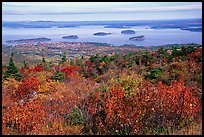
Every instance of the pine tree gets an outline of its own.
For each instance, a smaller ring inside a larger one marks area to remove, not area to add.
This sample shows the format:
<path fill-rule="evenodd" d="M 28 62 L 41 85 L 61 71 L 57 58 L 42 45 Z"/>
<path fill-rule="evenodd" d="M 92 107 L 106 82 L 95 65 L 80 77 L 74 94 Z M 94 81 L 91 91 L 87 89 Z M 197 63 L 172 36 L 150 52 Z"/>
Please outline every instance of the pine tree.
<path fill-rule="evenodd" d="M 45 63 L 46 61 L 44 57 L 43 55 L 42 62 Z"/>
<path fill-rule="evenodd" d="M 70 62 L 70 65 L 74 65 L 74 61 L 72 59 Z"/>
<path fill-rule="evenodd" d="M 5 79 L 10 77 L 14 77 L 16 80 L 20 81 L 21 79 L 21 74 L 19 74 L 18 69 L 15 65 L 13 61 L 13 54 L 12 52 L 10 59 L 9 64 L 7 68 L 7 71 L 5 73 L 3 78 Z"/>
<path fill-rule="evenodd" d="M 27 68 L 27 64 L 26 61 L 23 62 L 25 68 L 26 66 Z"/>
<path fill-rule="evenodd" d="M 65 77 L 64 73 L 60 72 L 59 70 L 59 66 L 58 64 L 58 69 L 56 73 L 55 72 L 54 77 L 53 75 L 51 79 L 54 80 L 61 80 Z"/>
<path fill-rule="evenodd" d="M 66 55 L 64 51 L 63 55 L 61 63 L 62 61 L 62 63 L 66 62 Z"/>

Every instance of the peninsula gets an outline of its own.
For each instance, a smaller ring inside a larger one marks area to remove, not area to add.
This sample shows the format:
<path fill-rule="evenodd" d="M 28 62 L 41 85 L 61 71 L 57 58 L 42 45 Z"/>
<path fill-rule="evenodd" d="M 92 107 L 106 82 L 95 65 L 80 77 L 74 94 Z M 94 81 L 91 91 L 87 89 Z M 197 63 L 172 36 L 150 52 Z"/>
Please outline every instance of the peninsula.
<path fill-rule="evenodd" d="M 34 38 L 32 39 L 25 39 L 13 40 L 9 40 L 5 42 L 12 43 L 26 43 L 39 42 L 44 42 L 52 40 L 48 38 Z"/>

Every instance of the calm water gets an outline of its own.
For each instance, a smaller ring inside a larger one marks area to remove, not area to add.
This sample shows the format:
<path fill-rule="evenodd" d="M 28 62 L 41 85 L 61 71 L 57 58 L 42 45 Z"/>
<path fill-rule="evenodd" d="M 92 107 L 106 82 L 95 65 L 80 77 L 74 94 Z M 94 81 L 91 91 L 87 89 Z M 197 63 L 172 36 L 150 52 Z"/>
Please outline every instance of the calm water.
<path fill-rule="evenodd" d="M 53 42 L 54 41 L 78 42 L 94 42 L 109 43 L 113 45 L 134 44 L 138 46 L 153 46 L 169 44 L 182 44 L 191 43 L 202 44 L 202 32 L 194 32 L 186 31 L 178 29 L 145 29 L 149 26 L 139 26 L 130 28 L 128 29 L 135 30 L 137 34 L 121 34 L 121 31 L 127 29 L 119 28 L 104 28 L 104 26 L 78 26 L 80 27 L 62 28 L 55 28 L 57 27 L 49 28 L 2 28 L 2 43 L 5 44 L 9 44 L 5 42 L 8 40 L 26 39 L 29 38 L 37 38 L 42 37 L 51 38 Z M 130 41 L 129 38 L 138 35 L 144 35 L 146 40 L 142 41 Z M 105 36 L 95 36 L 92 34 L 96 32 L 100 32 L 100 31 L 113 33 L 112 34 Z M 64 39 L 61 37 L 65 36 L 68 36 L 69 35 L 78 35 L 78 39 Z"/>

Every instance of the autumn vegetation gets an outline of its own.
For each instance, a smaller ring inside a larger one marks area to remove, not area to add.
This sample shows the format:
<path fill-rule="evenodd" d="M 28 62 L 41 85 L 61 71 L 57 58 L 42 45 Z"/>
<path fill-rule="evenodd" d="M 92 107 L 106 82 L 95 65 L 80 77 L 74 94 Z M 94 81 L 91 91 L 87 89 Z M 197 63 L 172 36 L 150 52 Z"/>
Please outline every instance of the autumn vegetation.
<path fill-rule="evenodd" d="M 92 55 L 89 59 L 79 58 L 72 60 L 67 60 L 65 53 L 58 64 L 51 64 L 46 61 L 46 57 L 42 57 L 42 62 L 34 65 L 29 64 L 24 61 L 23 66 L 16 66 L 12 55 L 7 67 L 2 67 L 2 134 L 9 135 L 18 135 L 23 134 L 27 135 L 34 134 L 41 135 L 54 134 L 58 135 L 69 134 L 92 135 L 149 135 L 172 134 L 185 128 L 190 129 L 197 124 L 201 124 L 202 118 L 202 46 L 184 46 L 180 48 L 172 47 L 168 49 L 160 48 L 156 50 L 135 52 L 125 54 L 99 55 L 101 54 Z"/>

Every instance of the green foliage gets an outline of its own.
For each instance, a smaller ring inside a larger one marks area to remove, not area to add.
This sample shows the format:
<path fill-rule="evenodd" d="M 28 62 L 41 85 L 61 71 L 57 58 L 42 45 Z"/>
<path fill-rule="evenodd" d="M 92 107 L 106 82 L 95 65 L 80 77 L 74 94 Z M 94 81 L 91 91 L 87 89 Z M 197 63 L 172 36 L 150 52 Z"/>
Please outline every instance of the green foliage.
<path fill-rule="evenodd" d="M 61 80 L 65 78 L 65 73 L 63 73 L 59 71 L 59 67 L 58 65 L 58 69 L 57 72 L 50 78 L 53 80 Z"/>
<path fill-rule="evenodd" d="M 70 65 L 74 65 L 74 61 L 72 59 L 70 62 Z"/>
<path fill-rule="evenodd" d="M 45 63 L 46 61 L 44 57 L 43 55 L 42 62 Z"/>
<path fill-rule="evenodd" d="M 176 47 L 172 47 L 172 56 L 175 57 L 180 55 L 179 51 Z"/>
<path fill-rule="evenodd" d="M 145 52 L 147 62 L 148 61 L 149 61 L 153 58 L 151 57 L 149 52 Z"/>
<path fill-rule="evenodd" d="M 63 52 L 61 63 L 67 62 L 66 61 L 66 54 L 67 53 Z"/>
<path fill-rule="evenodd" d="M 110 60 L 106 55 L 102 57 L 100 61 L 102 62 L 109 63 L 110 63 Z"/>
<path fill-rule="evenodd" d="M 157 78 L 157 75 L 161 73 L 162 71 L 163 70 L 159 68 L 155 68 L 150 70 L 148 75 L 146 76 L 151 80 Z"/>
<path fill-rule="evenodd" d="M 92 55 L 89 60 L 92 62 L 96 62 L 95 61 L 97 57 Z"/>
<path fill-rule="evenodd" d="M 71 125 L 82 124 L 83 123 L 83 119 L 82 114 L 80 114 L 79 110 L 75 108 L 73 108 L 73 112 L 68 116 L 70 121 Z"/>
<path fill-rule="evenodd" d="M 81 67 L 85 66 L 84 65 L 80 59 L 76 59 L 76 65 Z M 71 66 L 71 63 L 70 64 Z"/>
<path fill-rule="evenodd" d="M 196 48 L 192 46 L 189 46 L 185 47 L 183 46 L 179 49 L 175 47 L 172 47 L 172 55 L 170 56 L 174 57 L 181 56 L 185 56 L 190 53 L 195 52 Z"/>
<path fill-rule="evenodd" d="M 159 55 L 160 54 L 164 54 L 166 52 L 163 47 L 160 47 L 158 50 Z"/>
<path fill-rule="evenodd" d="M 55 74 L 51 79 L 54 80 L 61 80 L 65 77 L 64 74 L 64 73 L 59 72 Z"/>
<path fill-rule="evenodd" d="M 134 60 L 133 59 L 129 59 L 128 62 L 128 66 L 129 68 L 135 66 L 136 64 Z"/>
<path fill-rule="evenodd" d="M 113 55 L 110 57 L 110 61 L 114 61 L 117 57 L 117 55 Z"/>
<path fill-rule="evenodd" d="M 114 88 L 118 86 L 119 85 L 121 85 L 122 89 L 126 92 L 126 96 L 132 96 L 137 95 L 135 94 L 139 91 L 138 86 L 142 83 L 143 79 L 141 76 L 132 72 L 129 72 L 132 74 L 127 75 L 129 74 L 122 73 L 118 78 L 116 77 L 117 78 L 112 78 L 110 81 L 109 86 Z"/>
<path fill-rule="evenodd" d="M 79 124 L 83 124 L 84 122 L 83 117 L 79 110 L 75 108 L 73 108 L 71 113 L 69 114 L 61 114 L 62 117 L 66 119 L 66 124 L 73 125 L 77 126 L 75 125 Z"/>
<path fill-rule="evenodd" d="M 59 62 L 58 67 L 54 64 L 47 62 L 42 57 L 42 62 L 35 66 L 30 66 L 24 61 L 24 66 L 20 71 L 23 78 L 20 83 L 14 79 L 3 80 L 3 94 L 3 120 L 4 124 L 2 124 L 4 134 L 18 134 L 23 133 L 20 129 L 25 128 L 25 134 L 49 134 L 53 133 L 60 134 L 92 134 L 129 135 L 152 134 L 166 134 L 167 127 L 173 130 L 186 126 L 190 126 L 190 122 L 199 119 L 198 115 L 202 110 L 202 53 L 201 48 L 197 49 L 192 47 L 173 47 L 172 51 L 162 47 L 155 51 L 140 51 L 136 53 L 108 55 L 92 55 L 88 60 L 76 58 L 62 64 L 62 60 L 66 61 L 66 55 Z M 18 71 L 11 56 L 9 66 L 2 66 L 2 75 L 4 72 L 4 79 L 7 77 L 18 77 Z M 14 133 L 12 128 L 17 126 L 13 125 L 14 121 L 19 121 L 26 126 L 19 127 L 19 133 Z M 14 101 L 21 101 L 16 95 L 22 98 L 28 98 L 26 104 L 18 103 Z M 36 121 L 36 127 L 28 127 L 33 121 Z M 72 131 L 77 129 L 79 132 Z M 47 67 L 52 69 L 43 69 Z M 34 97 L 35 92 L 38 92 Z"/>
<path fill-rule="evenodd" d="M 27 62 L 25 60 L 23 63 L 23 67 L 27 67 Z"/>
<path fill-rule="evenodd" d="M 196 48 L 192 46 L 183 47 L 185 46 L 181 47 L 181 55 L 184 56 L 187 54 L 194 52 L 195 52 Z"/>
<path fill-rule="evenodd" d="M 110 90 L 110 88 L 104 85 L 102 86 L 101 86 L 98 88 L 96 88 L 96 92 L 108 92 L 106 91 Z"/>
<path fill-rule="evenodd" d="M 9 64 L 7 68 L 8 69 L 5 73 L 4 75 L 4 79 L 8 78 L 13 77 L 17 80 L 20 81 L 21 79 L 21 74 L 19 74 L 19 70 L 18 69 L 15 65 L 13 61 L 13 59 L 11 56 L 10 59 Z"/>
<path fill-rule="evenodd" d="M 91 56 L 89 59 L 90 61 L 96 63 L 94 62 L 99 61 L 99 57 L 100 59 L 99 54 L 94 55 L 96 56 L 92 55 Z"/>

